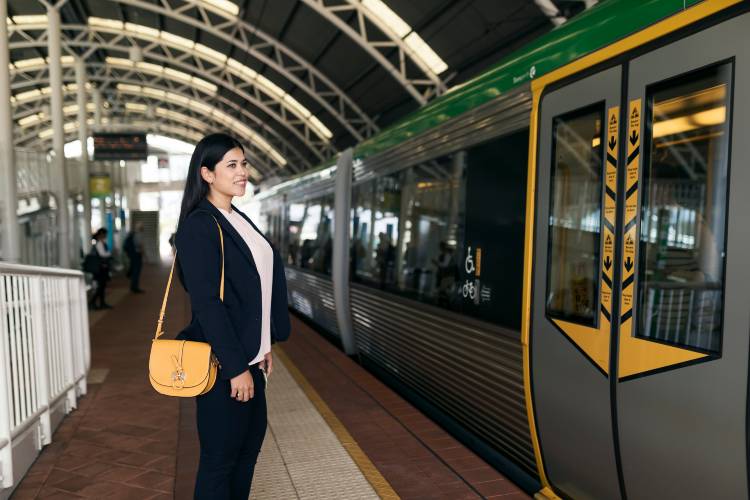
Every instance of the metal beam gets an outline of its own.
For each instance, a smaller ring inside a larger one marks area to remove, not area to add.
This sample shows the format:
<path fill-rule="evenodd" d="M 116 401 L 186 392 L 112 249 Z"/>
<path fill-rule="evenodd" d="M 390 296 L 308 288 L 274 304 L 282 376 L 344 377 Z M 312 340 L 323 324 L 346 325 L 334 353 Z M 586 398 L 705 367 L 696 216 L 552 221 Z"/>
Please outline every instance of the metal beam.
<path fill-rule="evenodd" d="M 148 110 L 127 110 L 122 103 L 111 109 L 112 116 L 120 116 L 137 115 L 144 117 L 138 124 L 133 124 L 131 128 L 141 130 L 152 121 L 174 125 L 179 125 L 190 129 L 202 135 L 218 130 L 222 130 L 236 135 L 230 126 L 221 123 L 212 117 L 203 115 L 186 108 L 179 109 L 179 106 L 150 99 L 146 97 L 141 97 L 134 103 L 152 107 L 157 102 L 170 111 L 177 111 L 192 121 L 183 121 L 172 119 L 168 117 L 150 113 Z M 16 135 L 17 139 L 16 143 L 17 147 L 28 147 L 32 145 L 48 144 L 49 138 L 40 138 L 40 132 L 49 128 L 49 118 L 45 117 L 33 125 L 21 128 L 22 133 Z M 258 166 L 265 175 L 271 175 L 278 174 L 278 169 L 274 168 L 258 156 L 255 148 L 248 148 L 248 153 L 253 163 Z M 99 128 L 106 131 L 109 127 L 109 123 L 103 123 Z M 205 121 L 207 126 L 201 127 L 197 124 L 201 121 Z M 251 139 L 240 136 L 247 145 Z M 36 112 L 41 112 L 43 106 L 41 102 Z M 69 133 L 70 129 L 64 132 Z M 194 138 L 190 141 L 195 142 Z"/>
<path fill-rule="evenodd" d="M 100 91 L 118 83 L 143 86 L 176 95 L 185 98 L 205 103 L 218 110 L 239 120 L 251 120 L 257 127 L 256 132 L 274 147 L 285 157 L 292 172 L 299 171 L 311 164 L 299 153 L 297 149 L 272 129 L 268 127 L 257 117 L 246 110 L 237 107 L 230 99 L 217 95 L 212 98 L 181 82 L 170 79 L 168 74 L 157 76 L 144 75 L 132 70 L 120 70 L 101 63 L 91 63 L 87 66 L 89 70 L 89 79 L 99 83 L 98 87 Z M 15 83 L 11 86 L 14 90 L 19 91 L 29 87 L 43 86 L 49 83 L 45 69 L 30 71 L 14 71 Z M 29 108 L 28 104 L 47 97 L 43 95 L 18 105 L 23 106 L 23 110 L 27 115 L 38 111 L 33 107 Z M 63 75 L 64 81 L 71 81 L 75 75 L 68 70 Z M 257 150 L 256 154 L 267 156 L 263 150 Z M 278 175 L 278 170 L 274 169 L 273 175 Z M 274 161 L 269 157 L 266 163 Z M 101 105 L 96 108 L 101 110 Z M 196 108 L 196 112 L 202 111 Z"/>
<path fill-rule="evenodd" d="M 361 47 L 379 64 L 421 105 L 425 104 L 430 98 L 444 93 L 447 88 L 445 84 L 426 62 L 409 48 L 403 39 L 399 38 L 385 22 L 375 15 L 359 0 L 348 0 L 344 3 L 321 0 L 301 0 L 309 7 L 335 26 Z M 420 77 L 415 78 L 408 75 L 406 59 L 411 59 L 421 73 Z M 387 40 L 376 40 L 368 32 L 367 23 L 375 26 Z M 391 63 L 386 52 L 397 50 L 398 67 Z M 353 12 L 354 27 L 348 19 Z M 347 15 L 346 20 L 341 14 Z"/>
<path fill-rule="evenodd" d="M 242 100 L 248 101 L 268 115 L 277 123 L 285 128 L 314 154 L 318 161 L 323 161 L 335 155 L 336 151 L 332 145 L 312 132 L 308 124 L 298 117 L 291 114 L 283 102 L 264 92 L 252 82 L 241 81 L 226 69 L 213 66 L 199 54 L 191 53 L 177 54 L 175 47 L 166 43 L 152 41 L 142 49 L 144 57 L 148 57 L 166 66 L 176 67 L 186 72 L 199 73 L 213 84 L 224 88 Z M 91 29 L 86 25 L 67 25 L 62 28 L 73 35 L 63 42 L 69 52 L 75 54 L 79 50 L 84 51 L 84 58 L 101 49 L 122 52 L 125 58 L 129 57 L 129 49 L 136 44 L 134 38 L 121 34 L 114 34 Z M 33 25 L 12 27 L 11 49 L 21 49 L 44 45 L 46 37 L 45 32 Z M 252 121 L 265 129 L 271 128 L 266 122 L 257 118 Z M 148 69 L 140 68 L 130 68 L 133 73 L 145 73 Z M 162 73 L 162 77 L 178 82 L 167 73 Z M 243 106 L 233 103 L 233 107 L 242 110 Z M 306 167 L 310 163 L 305 159 Z"/>
<path fill-rule="evenodd" d="M 227 18 L 225 22 L 216 23 L 210 16 L 206 6 L 186 0 L 163 0 L 157 3 L 144 0 L 105 0 L 150 11 L 201 30 L 236 47 L 252 57 L 271 67 L 289 81 L 306 93 L 334 117 L 359 141 L 374 134 L 378 129 L 373 120 L 360 109 L 353 100 L 321 72 L 289 47 L 260 29 L 237 17 Z M 227 16 L 218 10 L 210 10 L 215 14 Z M 185 12 L 195 12 L 197 17 L 190 16 Z"/>

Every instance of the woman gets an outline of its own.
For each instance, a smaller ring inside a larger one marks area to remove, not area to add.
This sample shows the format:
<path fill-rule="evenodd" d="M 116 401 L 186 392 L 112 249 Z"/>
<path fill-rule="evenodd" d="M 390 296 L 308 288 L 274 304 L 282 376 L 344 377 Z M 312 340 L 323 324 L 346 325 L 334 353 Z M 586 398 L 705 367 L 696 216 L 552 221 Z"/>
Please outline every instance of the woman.
<path fill-rule="evenodd" d="M 264 378 L 272 372 L 271 343 L 288 339 L 290 330 L 285 277 L 280 255 L 246 215 L 232 206 L 232 197 L 244 195 L 249 174 L 243 148 L 237 140 L 225 134 L 212 134 L 203 138 L 197 145 L 190 162 L 176 237 L 176 246 L 179 276 L 190 297 L 192 312 L 192 322 L 177 338 L 208 342 L 220 363 L 219 378 L 210 392 L 197 398 L 197 423 L 201 452 L 195 491 L 195 499 L 247 499 L 257 458 L 265 435 L 267 421 Z M 223 236 L 224 300 L 219 295 L 222 267 L 222 245 Z"/>
<path fill-rule="evenodd" d="M 108 232 L 106 228 L 101 228 L 92 235 L 93 244 L 91 249 L 88 268 L 97 284 L 94 294 L 90 302 L 91 309 L 109 309 L 113 307 L 106 303 L 105 295 L 106 291 L 106 286 L 109 279 L 111 253 L 108 248 L 105 242 Z"/>

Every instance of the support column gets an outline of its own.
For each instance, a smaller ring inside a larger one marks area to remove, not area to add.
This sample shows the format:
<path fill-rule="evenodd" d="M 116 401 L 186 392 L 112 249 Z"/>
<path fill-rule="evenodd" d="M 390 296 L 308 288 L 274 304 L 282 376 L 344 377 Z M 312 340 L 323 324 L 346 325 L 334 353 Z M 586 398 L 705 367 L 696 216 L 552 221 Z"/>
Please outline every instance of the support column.
<path fill-rule="evenodd" d="M 94 109 L 94 130 L 98 131 L 102 124 L 102 94 L 100 88 L 94 88 L 92 93 L 93 97 Z"/>
<path fill-rule="evenodd" d="M 11 93 L 9 67 L 9 44 L 7 24 L 3 21 L 0 25 L 0 187 L 0 238 L 2 245 L 0 259 L 11 262 L 20 262 L 21 254 L 20 229 L 17 220 L 17 185 L 13 141 L 13 129 L 12 112 L 10 102 Z M 0 19 L 7 19 L 7 1 L 0 0 Z"/>
<path fill-rule="evenodd" d="M 48 23 L 48 41 L 50 96 L 50 110 L 53 133 L 53 149 L 54 153 L 52 177 L 57 179 L 57 185 L 55 190 L 58 206 L 58 233 L 59 265 L 65 268 L 70 267 L 72 263 L 70 250 L 72 241 L 70 227 L 70 217 L 68 207 L 68 190 L 67 173 L 65 168 L 64 145 L 64 125 L 62 83 L 61 46 L 61 23 L 59 11 L 53 6 L 48 5 L 47 9 Z"/>
<path fill-rule="evenodd" d="M 81 58 L 76 59 L 76 73 L 77 95 L 78 114 L 77 114 L 79 137 L 81 144 L 81 167 L 84 177 L 83 189 L 84 215 L 84 228 L 83 226 L 86 244 L 92 232 L 91 223 L 91 206 L 90 185 L 89 181 L 90 175 L 90 170 L 88 153 L 87 148 L 88 131 L 86 105 L 87 105 L 86 84 L 86 78 L 85 61 Z M 87 245 L 84 243 L 84 251 L 87 251 Z"/>

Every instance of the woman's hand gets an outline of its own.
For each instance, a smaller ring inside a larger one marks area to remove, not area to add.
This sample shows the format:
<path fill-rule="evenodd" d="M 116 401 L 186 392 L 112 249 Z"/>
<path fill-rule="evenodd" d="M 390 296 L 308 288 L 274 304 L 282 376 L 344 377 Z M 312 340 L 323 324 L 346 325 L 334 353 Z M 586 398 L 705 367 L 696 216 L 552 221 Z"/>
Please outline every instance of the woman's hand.
<path fill-rule="evenodd" d="M 266 377 L 270 377 L 272 370 L 272 352 L 270 351 L 264 355 L 264 359 L 259 362 L 260 368 L 266 372 Z"/>
<path fill-rule="evenodd" d="M 246 402 L 254 396 L 254 386 L 253 379 L 249 371 L 246 370 L 242 373 L 234 377 L 230 380 L 231 386 L 231 397 L 241 402 Z"/>

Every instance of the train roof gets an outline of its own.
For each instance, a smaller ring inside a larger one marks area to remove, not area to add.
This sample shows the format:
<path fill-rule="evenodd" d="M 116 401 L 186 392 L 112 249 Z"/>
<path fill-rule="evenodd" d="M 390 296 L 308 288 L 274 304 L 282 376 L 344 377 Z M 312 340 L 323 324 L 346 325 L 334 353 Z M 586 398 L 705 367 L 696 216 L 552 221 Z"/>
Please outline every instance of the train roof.
<path fill-rule="evenodd" d="M 706 0 L 603 0 L 598 4 L 525 46 L 482 74 L 451 90 L 375 136 L 354 147 L 354 158 L 361 160 L 389 149 L 501 95 L 527 84 L 533 79 L 551 72 L 649 26 Z M 295 176 L 282 185 L 297 184 L 293 181 L 335 165 L 336 161 L 329 161 L 315 169 Z"/>

